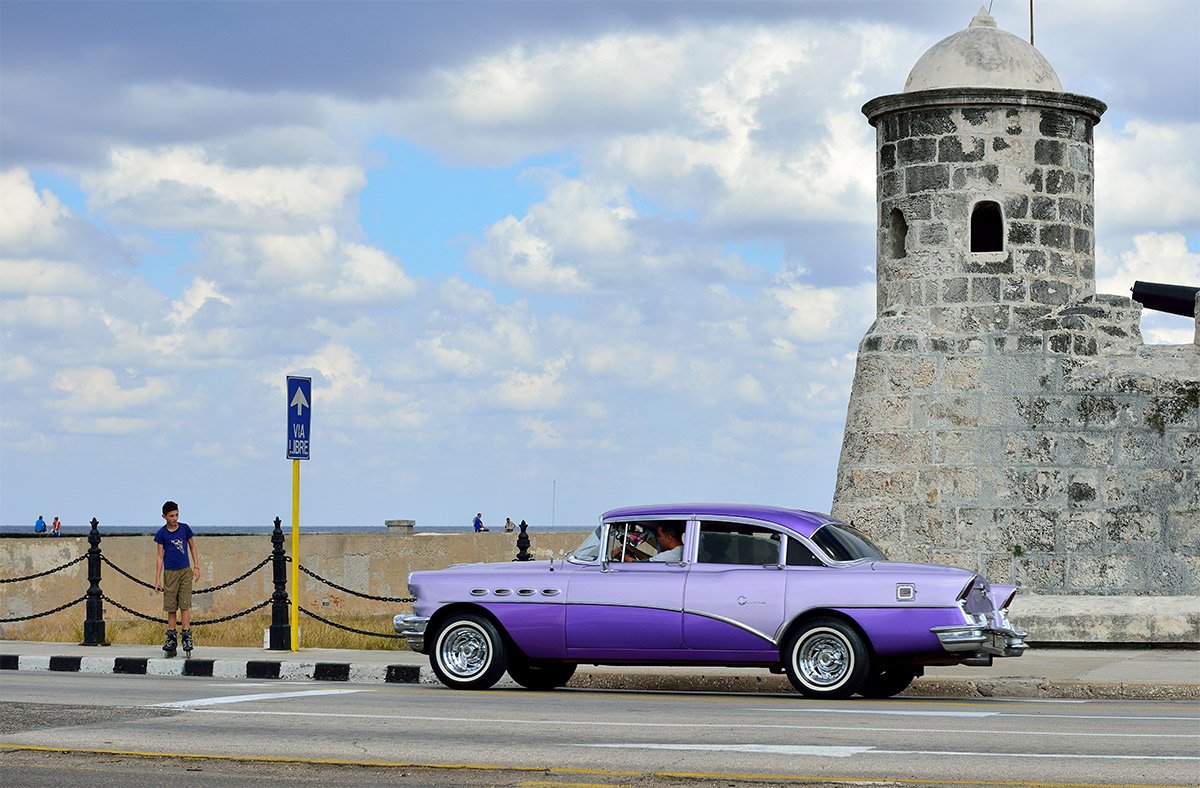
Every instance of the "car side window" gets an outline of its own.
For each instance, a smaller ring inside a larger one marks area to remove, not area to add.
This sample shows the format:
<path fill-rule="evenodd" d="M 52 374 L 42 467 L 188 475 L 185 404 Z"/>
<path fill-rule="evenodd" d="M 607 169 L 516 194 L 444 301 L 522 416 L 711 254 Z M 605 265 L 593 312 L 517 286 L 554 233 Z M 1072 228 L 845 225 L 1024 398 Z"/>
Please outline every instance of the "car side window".
<path fill-rule="evenodd" d="M 647 520 L 635 522 L 613 522 L 609 524 L 608 539 L 605 553 L 609 561 L 628 562 L 679 563 L 684 558 L 683 541 L 686 530 L 686 521 L 676 520 Z"/>
<path fill-rule="evenodd" d="M 703 521 L 700 525 L 697 559 L 699 563 L 742 565 L 755 565 L 778 564 L 780 560 L 781 534 L 763 526 L 749 524 L 714 521 Z"/>
<path fill-rule="evenodd" d="M 806 545 L 797 539 L 789 538 L 787 541 L 787 565 L 792 566 L 810 566 L 819 567 L 824 565 Z"/>

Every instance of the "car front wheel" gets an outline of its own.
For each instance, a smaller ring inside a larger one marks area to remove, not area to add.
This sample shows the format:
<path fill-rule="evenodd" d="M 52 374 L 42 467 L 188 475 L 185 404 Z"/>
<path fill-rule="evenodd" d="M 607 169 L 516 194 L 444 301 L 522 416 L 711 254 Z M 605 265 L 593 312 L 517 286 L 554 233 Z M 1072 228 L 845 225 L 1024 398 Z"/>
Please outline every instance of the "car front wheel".
<path fill-rule="evenodd" d="M 785 670 L 793 686 L 805 697 L 827 699 L 847 698 L 858 691 L 869 672 L 869 654 L 859 634 L 848 624 L 833 618 L 819 618 L 807 623 L 788 640 L 782 654 Z"/>
<path fill-rule="evenodd" d="M 576 671 L 576 665 L 568 663 L 557 663 L 519 660 L 513 659 L 508 666 L 509 676 L 518 684 L 528 689 L 535 690 L 550 690 L 563 686 L 569 681 Z"/>
<path fill-rule="evenodd" d="M 506 647 L 502 636 L 493 623 L 486 618 L 473 614 L 460 614 L 451 617 L 440 626 L 430 655 L 432 669 L 440 681 L 450 688 L 468 690 L 487 689 L 494 685 L 506 670 Z"/>

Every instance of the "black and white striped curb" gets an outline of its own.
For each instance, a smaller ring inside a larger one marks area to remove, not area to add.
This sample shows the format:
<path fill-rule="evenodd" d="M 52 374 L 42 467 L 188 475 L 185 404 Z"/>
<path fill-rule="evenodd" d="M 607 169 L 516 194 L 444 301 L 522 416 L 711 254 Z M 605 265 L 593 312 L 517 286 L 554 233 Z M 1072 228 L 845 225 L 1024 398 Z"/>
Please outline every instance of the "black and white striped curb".
<path fill-rule="evenodd" d="M 167 658 L 18 655 L 0 655 L 0 670 L 40 671 L 165 676 L 187 676 L 220 678 L 337 681 L 364 683 L 399 683 L 404 684 L 429 683 L 436 680 L 431 676 L 423 677 L 423 671 L 429 670 L 416 665 L 262 660 Z"/>

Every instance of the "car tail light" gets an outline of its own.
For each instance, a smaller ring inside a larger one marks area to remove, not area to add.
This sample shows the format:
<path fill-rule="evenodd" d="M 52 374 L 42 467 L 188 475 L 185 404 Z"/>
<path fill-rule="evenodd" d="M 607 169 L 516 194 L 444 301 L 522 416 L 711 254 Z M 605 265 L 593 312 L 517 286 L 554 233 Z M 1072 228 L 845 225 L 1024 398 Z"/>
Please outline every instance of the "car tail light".
<path fill-rule="evenodd" d="M 970 593 L 976 584 L 977 578 L 972 576 L 957 596 L 957 601 L 963 601 L 967 599 Z"/>
<path fill-rule="evenodd" d="M 999 606 L 999 610 L 1003 611 L 1007 611 L 1008 608 L 1014 600 L 1018 590 L 1017 588 L 1013 588 L 1003 600 Z"/>

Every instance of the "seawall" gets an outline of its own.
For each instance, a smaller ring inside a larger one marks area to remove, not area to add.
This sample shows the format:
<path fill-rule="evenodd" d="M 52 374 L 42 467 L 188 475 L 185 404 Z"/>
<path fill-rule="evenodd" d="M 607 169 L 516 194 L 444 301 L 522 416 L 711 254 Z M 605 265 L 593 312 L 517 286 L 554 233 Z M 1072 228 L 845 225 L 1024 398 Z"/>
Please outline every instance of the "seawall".
<path fill-rule="evenodd" d="M 301 565 L 334 583 L 358 592 L 385 597 L 408 597 L 407 573 L 421 569 L 435 569 L 458 563 L 514 560 L 517 533 L 492 532 L 450 534 L 358 533 L 302 533 L 300 543 Z M 270 534 L 208 536 L 199 531 L 196 536 L 200 573 L 196 588 L 209 588 L 235 579 L 272 553 Z M 0 619 L 26 616 L 49 610 L 86 595 L 88 584 L 86 559 L 62 571 L 27 581 L 4 585 L 0 603 Z M 0 579 L 32 575 L 58 567 L 86 553 L 89 546 L 86 536 L 56 537 L 29 536 L 0 539 Z M 409 609 L 411 605 L 368 600 L 339 591 L 302 573 L 300 577 L 300 605 L 336 622 L 338 614 L 387 615 Z M 193 597 L 193 617 L 207 620 L 244 610 L 270 597 L 274 590 L 270 563 L 245 580 L 230 587 Z M 155 544 L 151 535 L 104 535 L 101 544 L 104 557 L 138 579 L 153 585 L 156 559 Z M 105 596 L 143 614 L 161 618 L 161 595 L 128 579 L 106 564 L 102 564 L 102 589 Z M 586 535 L 579 531 L 530 533 L 530 554 L 541 561 L 577 548 Z M 39 627 L 56 624 L 66 627 L 80 624 L 86 616 L 83 604 L 37 620 Z M 28 625 L 19 622 L 0 625 L 0 639 L 19 639 Z M 135 617 L 106 602 L 103 613 L 106 621 L 131 620 Z M 291 555 L 291 534 L 285 529 L 284 552 Z M 254 614 L 269 618 L 269 609 Z"/>

